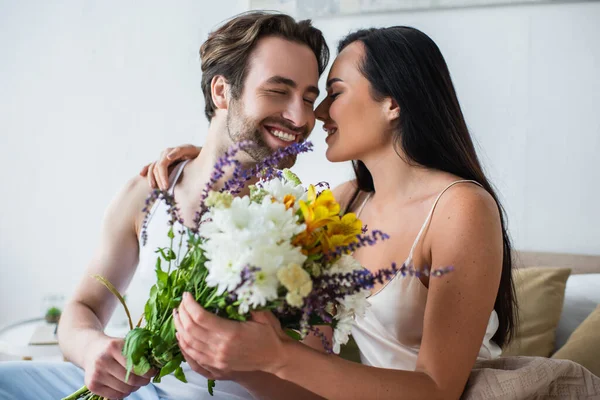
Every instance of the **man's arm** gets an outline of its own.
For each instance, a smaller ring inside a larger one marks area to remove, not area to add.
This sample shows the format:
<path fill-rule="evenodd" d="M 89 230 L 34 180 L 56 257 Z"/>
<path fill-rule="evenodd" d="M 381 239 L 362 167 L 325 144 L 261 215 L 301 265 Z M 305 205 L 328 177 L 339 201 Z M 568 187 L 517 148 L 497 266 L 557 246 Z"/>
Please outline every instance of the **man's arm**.
<path fill-rule="evenodd" d="M 109 281 L 121 292 L 126 289 L 135 271 L 138 260 L 138 244 L 137 233 L 143 217 L 142 209 L 149 190 L 146 181 L 139 176 L 130 180 L 112 201 L 105 213 L 101 230 L 100 243 L 82 279 L 64 310 L 58 329 L 59 345 L 65 357 L 86 370 L 86 385 L 101 380 L 103 385 L 127 393 L 129 388 L 113 380 L 120 379 L 121 370 L 115 361 L 122 365 L 124 359 L 120 353 L 123 339 L 111 338 L 102 333 L 118 301 L 112 293 L 91 276 L 96 274 L 101 275 Z M 102 365 L 113 370 L 114 379 L 110 377 L 98 380 L 101 371 L 91 371 L 100 368 L 100 359 L 107 363 Z M 147 384 L 134 377 L 127 384 Z"/>

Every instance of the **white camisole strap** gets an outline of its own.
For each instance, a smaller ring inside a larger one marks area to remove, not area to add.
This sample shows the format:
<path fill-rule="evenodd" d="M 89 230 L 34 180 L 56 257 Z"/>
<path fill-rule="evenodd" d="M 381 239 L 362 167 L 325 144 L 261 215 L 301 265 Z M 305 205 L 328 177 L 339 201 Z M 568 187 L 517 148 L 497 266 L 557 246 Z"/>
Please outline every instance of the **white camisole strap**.
<path fill-rule="evenodd" d="M 173 195 L 174 191 L 174 189 L 183 171 L 185 166 L 190 160 L 186 160 L 182 162 L 181 162 L 172 173 L 170 179 L 170 185 L 168 190 L 169 194 Z"/>
<path fill-rule="evenodd" d="M 430 222 L 435 209 L 442 195 L 449 189 L 453 186 L 460 183 L 473 183 L 481 187 L 481 184 L 473 180 L 457 180 L 448 185 L 437 197 L 433 204 L 431 209 L 414 242 L 409 253 L 406 263 L 407 266 L 412 264 L 413 254 L 416 247 L 420 239 L 426 230 Z"/>
<path fill-rule="evenodd" d="M 356 213 L 356 218 L 359 218 L 362 211 L 368 201 L 372 196 L 374 192 L 373 190 L 371 193 L 370 191 L 363 201 L 360 206 Z"/>

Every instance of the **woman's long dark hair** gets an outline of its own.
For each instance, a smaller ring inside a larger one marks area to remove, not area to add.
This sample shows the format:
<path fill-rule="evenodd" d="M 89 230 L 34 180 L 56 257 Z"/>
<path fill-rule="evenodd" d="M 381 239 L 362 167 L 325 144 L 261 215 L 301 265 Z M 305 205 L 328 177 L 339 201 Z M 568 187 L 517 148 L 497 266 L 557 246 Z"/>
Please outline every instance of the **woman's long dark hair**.
<path fill-rule="evenodd" d="M 500 283 L 494 307 L 499 317 L 499 327 L 492 340 L 502 348 L 514 335 L 517 316 L 516 301 L 512 276 L 511 244 L 506 227 L 506 216 L 497 196 L 483 172 L 459 104 L 447 65 L 437 45 L 424 33 L 411 27 L 397 26 L 388 28 L 361 30 L 350 34 L 339 43 L 338 53 L 355 41 L 364 43 L 365 55 L 360 70 L 371 84 L 371 94 L 376 101 L 390 96 L 398 103 L 400 110 L 399 125 L 395 132 L 395 139 L 408 161 L 429 168 L 448 172 L 462 178 L 477 181 L 493 196 L 499 208 L 503 237 L 503 264 Z M 354 160 L 353 164 L 359 189 L 368 192 L 374 191 L 373 178 L 363 162 Z"/>

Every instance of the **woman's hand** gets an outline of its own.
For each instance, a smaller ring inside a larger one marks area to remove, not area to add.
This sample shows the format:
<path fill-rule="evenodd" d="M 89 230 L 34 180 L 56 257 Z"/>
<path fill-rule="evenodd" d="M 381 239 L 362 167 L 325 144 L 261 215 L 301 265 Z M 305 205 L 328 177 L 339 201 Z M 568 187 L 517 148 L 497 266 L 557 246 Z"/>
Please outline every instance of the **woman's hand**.
<path fill-rule="evenodd" d="M 179 309 L 174 311 L 174 318 L 179 344 L 186 359 L 192 368 L 196 367 L 209 373 L 229 375 L 237 371 L 261 371 L 273 373 L 283 366 L 285 360 L 284 343 L 293 340 L 288 337 L 281 328 L 278 320 L 269 312 L 257 312 L 252 314 L 252 320 L 245 322 L 232 321 L 217 316 L 203 309 L 193 298 L 190 294 L 186 293 Z"/>
<path fill-rule="evenodd" d="M 169 174 L 169 168 L 178 161 L 196 158 L 199 155 L 201 148 L 190 144 L 186 144 L 178 147 L 165 149 L 161 154 L 158 160 L 147 165 L 140 171 L 140 176 L 147 177 L 149 185 L 153 188 L 159 188 L 163 190 L 167 190 L 169 186 L 168 178 Z"/>

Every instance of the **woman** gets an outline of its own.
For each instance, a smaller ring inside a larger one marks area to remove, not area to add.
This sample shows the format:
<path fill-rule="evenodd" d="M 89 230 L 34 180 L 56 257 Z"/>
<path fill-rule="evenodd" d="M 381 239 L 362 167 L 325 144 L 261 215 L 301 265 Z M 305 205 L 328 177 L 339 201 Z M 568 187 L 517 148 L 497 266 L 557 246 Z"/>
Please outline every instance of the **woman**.
<path fill-rule="evenodd" d="M 402 260 L 416 268 L 454 265 L 454 271 L 440 279 L 421 277 L 395 278 L 372 291 L 366 315 L 357 319 L 353 334 L 360 350 L 362 365 L 321 353 L 287 338 L 270 313 L 256 313 L 253 322 L 240 323 L 221 320 L 205 312 L 190 299 L 185 299 L 175 314 L 180 344 L 189 362 L 203 375 L 216 377 L 235 371 L 261 371 L 275 375 L 329 399 L 415 399 L 460 398 L 475 360 L 496 358 L 515 330 L 515 302 L 511 271 L 511 248 L 501 207 L 491 186 L 483 173 L 461 111 L 446 64 L 437 46 L 427 35 L 408 26 L 357 31 L 342 39 L 327 81 L 328 96 L 315 111 L 327 134 L 327 159 L 333 162 L 353 160 L 357 179 L 335 188 L 336 197 L 367 225 L 388 233 L 392 238 L 373 247 L 360 248 L 353 254 L 359 262 L 372 271 Z M 173 160 L 196 150 L 188 146 L 170 155 Z M 164 176 L 170 159 L 165 156 L 156 176 Z M 155 178 L 151 167 L 149 179 Z"/>

